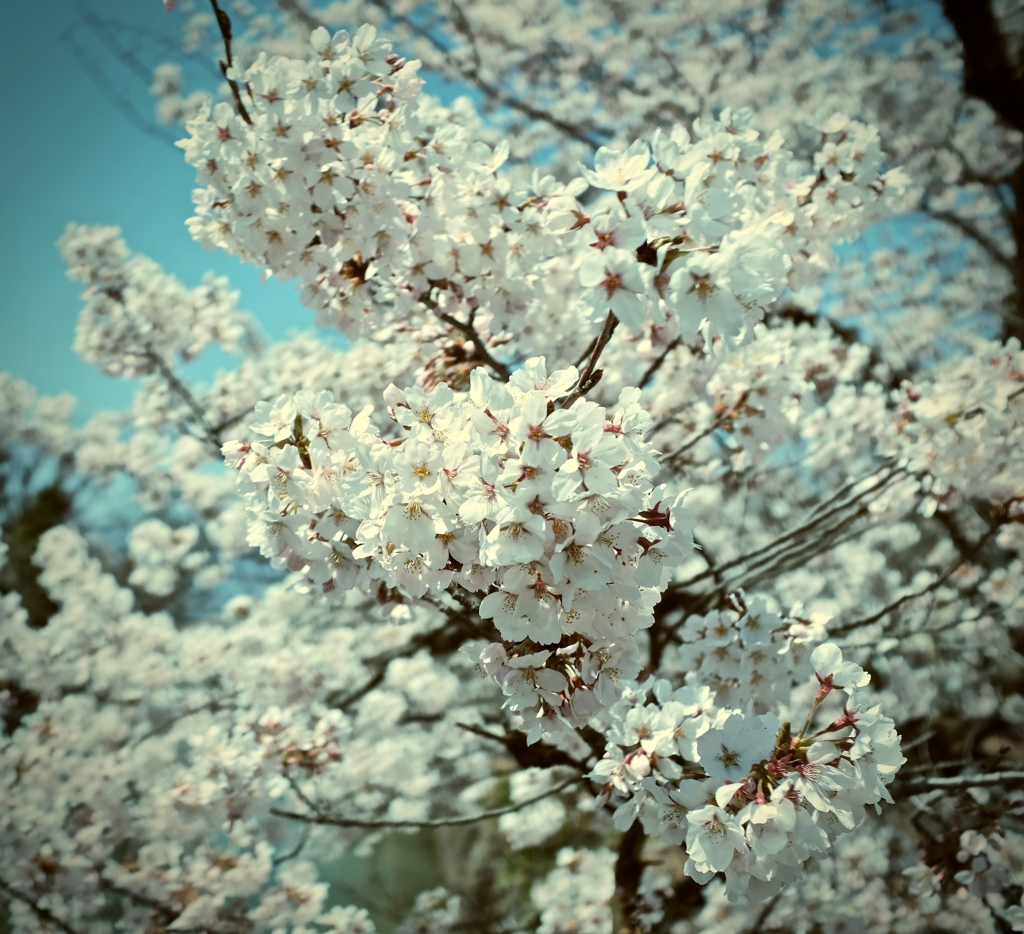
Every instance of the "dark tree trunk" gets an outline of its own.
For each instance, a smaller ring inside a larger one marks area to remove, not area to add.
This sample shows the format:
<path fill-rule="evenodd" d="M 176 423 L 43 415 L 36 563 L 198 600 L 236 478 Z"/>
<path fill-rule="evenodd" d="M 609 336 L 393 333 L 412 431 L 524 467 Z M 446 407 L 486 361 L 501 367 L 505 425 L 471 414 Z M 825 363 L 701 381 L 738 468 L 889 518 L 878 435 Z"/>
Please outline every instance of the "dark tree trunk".
<path fill-rule="evenodd" d="M 943 0 L 943 10 L 955 30 L 963 46 L 965 92 L 988 103 L 1003 121 L 1020 132 L 1024 132 L 1024 67 L 1012 61 L 1005 42 L 991 8 L 991 0 Z M 1014 292 L 1004 320 L 1004 336 L 1024 340 L 1024 151 L 1011 180 L 1014 202 L 1008 217 L 1015 243 L 1016 253 L 1013 263 Z"/>

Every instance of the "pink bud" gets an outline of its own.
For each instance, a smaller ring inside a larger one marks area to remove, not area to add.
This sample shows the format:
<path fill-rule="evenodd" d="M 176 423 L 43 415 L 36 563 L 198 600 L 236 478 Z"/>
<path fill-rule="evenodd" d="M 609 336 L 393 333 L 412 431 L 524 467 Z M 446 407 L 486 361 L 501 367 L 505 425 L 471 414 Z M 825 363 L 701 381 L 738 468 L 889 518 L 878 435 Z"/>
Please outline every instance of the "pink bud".
<path fill-rule="evenodd" d="M 173 9 L 176 4 L 177 0 L 163 0 L 164 5 L 166 10 L 169 11 L 173 10 Z"/>

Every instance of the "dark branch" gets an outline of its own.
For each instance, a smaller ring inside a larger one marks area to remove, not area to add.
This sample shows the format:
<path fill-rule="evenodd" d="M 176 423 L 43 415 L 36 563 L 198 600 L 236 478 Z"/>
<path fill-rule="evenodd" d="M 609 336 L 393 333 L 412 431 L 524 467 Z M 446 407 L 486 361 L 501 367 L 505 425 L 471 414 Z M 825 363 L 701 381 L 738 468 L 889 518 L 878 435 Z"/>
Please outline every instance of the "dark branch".
<path fill-rule="evenodd" d="M 954 226 L 981 246 L 992 259 L 1012 273 L 1014 268 L 1013 260 L 1003 252 L 995 241 L 970 222 L 950 211 L 929 211 L 930 215 L 936 219 Z"/>
<path fill-rule="evenodd" d="M 181 382 L 161 356 L 148 345 L 145 350 L 145 356 L 155 366 L 170 388 L 186 405 L 195 421 L 213 450 L 215 456 L 219 457 L 221 444 L 217 434 L 207 421 L 204 412 L 187 387 Z"/>
<path fill-rule="evenodd" d="M 385 0 L 372 0 L 391 20 L 404 26 L 417 36 L 427 41 L 438 51 L 443 54 L 448 65 L 452 67 L 462 79 L 475 86 L 493 101 L 520 113 L 534 120 L 548 124 L 567 136 L 595 149 L 602 145 L 602 141 L 596 134 L 611 136 L 611 132 L 600 127 L 579 128 L 558 118 L 549 112 L 541 109 L 504 91 L 481 76 L 479 61 L 476 66 L 457 64 L 452 57 L 452 50 L 444 46 L 432 32 L 417 24 L 407 15 L 395 13 Z M 319 20 L 301 7 L 297 0 L 279 0 L 279 8 L 293 15 L 311 30 L 322 24 Z M 471 47 L 471 53 L 475 53 L 475 49 Z"/>
<path fill-rule="evenodd" d="M 217 0 L 210 0 L 222 37 L 225 49 L 226 60 L 220 62 L 221 71 L 230 86 L 239 114 L 247 124 L 252 125 L 252 121 L 243 103 L 237 81 L 227 75 L 233 64 L 231 48 L 232 33 L 231 20 L 227 13 L 219 7 Z"/>
<path fill-rule="evenodd" d="M 319 809 L 310 814 L 303 814 L 271 808 L 271 813 L 283 818 L 317 824 L 353 828 L 379 829 L 392 828 L 423 828 L 467 825 L 518 811 L 546 798 L 557 794 L 581 780 L 577 777 L 573 777 L 550 789 L 524 801 L 472 815 L 466 815 L 420 821 L 400 821 L 345 818 L 322 813 Z"/>
<path fill-rule="evenodd" d="M 904 595 L 875 614 L 839 627 L 830 629 L 830 635 L 842 635 L 863 626 L 872 625 L 900 608 L 907 603 L 920 598 L 938 589 L 960 568 L 972 560 L 981 549 L 988 543 L 998 530 L 998 525 L 987 531 L 978 542 L 971 548 L 967 554 L 963 554 L 948 566 L 945 571 L 930 584 L 918 591 Z"/>
<path fill-rule="evenodd" d="M 566 766 L 582 772 L 588 771 L 586 764 L 574 758 L 563 751 L 546 743 L 528 744 L 525 734 L 517 732 L 507 733 L 500 736 L 492 733 L 486 729 L 460 722 L 455 725 L 466 731 L 503 745 L 514 758 L 518 764 L 524 768 L 536 767 L 543 768 L 552 768 L 558 766 Z"/>
<path fill-rule="evenodd" d="M 601 373 L 596 367 L 601 354 L 609 342 L 619 322 L 613 311 L 609 312 L 589 360 L 579 378 L 575 390 L 562 402 L 562 407 L 568 409 L 580 398 L 593 388 L 600 379 Z"/>
<path fill-rule="evenodd" d="M 85 49 L 73 36 L 79 24 L 74 23 L 60 34 L 60 39 L 70 50 L 82 68 L 99 90 L 122 114 L 128 121 L 143 133 L 173 147 L 180 153 L 175 144 L 175 136 L 163 129 L 140 113 L 133 103 L 119 91 L 114 84 L 89 56 Z"/>
<path fill-rule="evenodd" d="M 0 879 L 0 893 L 4 894 L 9 898 L 20 902 L 28 906 L 41 921 L 55 926 L 66 934 L 79 934 L 77 929 L 58 918 L 53 913 L 39 905 L 37 901 L 30 896 L 11 886 L 4 881 Z"/>
<path fill-rule="evenodd" d="M 638 893 L 644 866 L 641 855 L 645 837 L 642 826 L 638 820 L 620 838 L 619 851 L 615 869 L 615 900 L 622 914 L 619 925 L 615 929 L 621 933 L 638 934 L 640 929 L 634 917 L 638 903 Z"/>
<path fill-rule="evenodd" d="M 944 0 L 943 7 L 946 16 L 954 27 L 963 47 L 964 71 L 964 89 L 967 94 L 980 98 L 991 106 L 1001 118 L 1019 131 L 1024 132 L 1024 75 L 1014 68 L 991 8 L 991 0 Z"/>
<path fill-rule="evenodd" d="M 679 336 L 672 341 L 648 368 L 643 375 L 637 385 L 641 389 L 645 387 L 653 378 L 660 369 L 672 351 L 679 346 L 682 340 Z"/>
<path fill-rule="evenodd" d="M 445 313 L 439 313 L 438 317 L 447 324 L 457 330 L 473 343 L 478 357 L 498 375 L 503 382 L 508 382 L 511 374 L 506 365 L 496 360 L 490 353 L 484 341 L 475 329 L 473 317 L 467 322 L 461 322 L 452 315 Z"/>
<path fill-rule="evenodd" d="M 974 787 L 1002 786 L 1009 787 L 1024 787 L 1024 771 L 1005 771 L 995 773 L 953 776 L 949 777 L 937 776 L 904 782 L 899 781 L 890 786 L 890 792 L 896 801 L 910 796 L 937 790 L 952 792 L 962 791 Z"/>

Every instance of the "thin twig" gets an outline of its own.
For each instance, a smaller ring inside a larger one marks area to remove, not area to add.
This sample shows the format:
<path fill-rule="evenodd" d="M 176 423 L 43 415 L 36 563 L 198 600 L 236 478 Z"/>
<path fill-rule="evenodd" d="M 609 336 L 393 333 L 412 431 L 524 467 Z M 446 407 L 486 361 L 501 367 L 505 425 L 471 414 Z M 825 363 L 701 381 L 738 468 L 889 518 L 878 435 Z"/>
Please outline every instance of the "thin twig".
<path fill-rule="evenodd" d="M 662 366 L 671 352 L 682 343 L 682 337 L 678 337 L 669 343 L 662 353 L 651 364 L 645 372 L 637 384 L 637 388 L 644 388 L 650 381 Z"/>
<path fill-rule="evenodd" d="M 895 798 L 901 798 L 934 790 L 959 791 L 974 787 L 985 787 L 999 785 L 1011 787 L 1024 785 L 1024 771 L 1006 771 L 983 774 L 954 776 L 950 777 L 936 776 L 915 780 L 911 782 L 898 782 L 889 788 Z"/>
<path fill-rule="evenodd" d="M 151 346 L 147 345 L 144 354 L 147 359 L 155 365 L 171 389 L 186 405 L 214 451 L 219 458 L 221 445 L 217 434 L 207 421 L 204 412 L 195 399 L 188 388 L 181 382 L 161 356 L 153 350 Z"/>
<path fill-rule="evenodd" d="M 255 406 L 250 406 L 244 410 L 226 418 L 210 427 L 214 434 L 219 437 L 221 433 L 231 426 L 240 421 L 254 411 Z"/>
<path fill-rule="evenodd" d="M 504 745 L 507 743 L 507 737 L 496 735 L 480 727 L 474 725 L 456 721 L 455 726 L 466 731 Z"/>
<path fill-rule="evenodd" d="M 148 739 L 158 735 L 181 720 L 205 711 L 218 712 L 222 710 L 229 710 L 236 709 L 235 705 L 221 705 L 225 702 L 237 696 L 238 692 L 219 699 L 213 700 L 194 708 L 190 708 L 153 727 L 133 742 L 132 746 L 136 746 Z"/>
<path fill-rule="evenodd" d="M 562 404 L 562 408 L 571 408 L 574 403 L 597 384 L 600 378 L 601 372 L 595 368 L 602 352 L 609 342 L 619 322 L 614 312 L 609 311 L 589 360 L 579 378 L 575 389 L 565 400 Z"/>
<path fill-rule="evenodd" d="M 485 79 L 480 72 L 480 67 L 457 64 L 450 49 L 444 47 L 431 32 L 415 23 L 407 16 L 395 13 L 385 0 L 371 0 L 396 22 L 403 24 L 417 35 L 426 40 L 445 56 L 447 64 L 455 69 L 463 79 L 473 84 L 493 100 L 535 120 L 546 123 L 570 137 L 595 149 L 602 144 L 602 140 L 556 117 L 552 114 L 507 93 Z M 605 128 L 591 127 L 591 133 L 600 133 L 610 137 L 613 133 Z M 471 54 L 475 53 L 475 47 L 471 47 Z M 292 6 L 286 2 L 281 5 Z"/>
<path fill-rule="evenodd" d="M 360 687 L 343 697 L 335 700 L 336 691 L 328 695 L 325 701 L 329 706 L 344 710 L 363 697 L 383 682 L 388 664 L 391 659 L 387 659 L 383 662 L 375 673 Z"/>
<path fill-rule="evenodd" d="M 721 573 L 736 566 L 746 564 L 785 543 L 801 535 L 855 504 L 866 496 L 884 486 L 895 477 L 905 472 L 904 468 L 897 468 L 884 476 L 872 486 L 867 488 L 845 502 L 792 529 L 761 548 L 728 561 L 718 567 L 716 572 Z M 716 573 L 709 569 L 673 587 L 672 590 L 682 590 L 711 576 Z"/>
<path fill-rule="evenodd" d="M 598 334 L 593 337 L 588 343 L 583 351 L 574 362 L 574 366 L 578 369 L 588 358 L 592 354 L 600 335 Z"/>
<path fill-rule="evenodd" d="M 471 46 L 471 53 L 476 58 L 477 66 L 473 67 L 456 63 L 451 50 L 443 45 L 431 31 L 416 23 L 407 15 L 395 13 L 385 0 L 370 0 L 395 22 L 407 27 L 412 33 L 425 40 L 444 56 L 446 64 L 453 68 L 461 77 L 498 103 L 538 121 L 546 123 L 570 137 L 595 149 L 602 145 L 602 140 L 564 121 L 545 111 L 498 88 L 483 78 L 480 72 L 480 65 L 475 48 Z M 320 20 L 301 7 L 297 0 L 278 0 L 278 6 L 283 10 L 292 14 L 312 30 L 322 24 Z M 612 137 L 612 131 L 602 127 L 592 127 L 590 132 Z M 425 62 L 424 67 L 433 68 L 430 63 Z"/>
<path fill-rule="evenodd" d="M 973 555 L 962 555 L 948 566 L 945 571 L 930 584 L 918 591 L 904 595 L 875 614 L 830 630 L 830 635 L 841 635 L 863 626 L 867 626 L 879 621 L 905 604 L 933 592 L 940 587 L 960 568 L 971 561 L 973 556 L 977 554 L 997 532 L 1000 526 L 996 525 L 985 533 L 972 550 Z"/>
<path fill-rule="evenodd" d="M 730 413 L 724 413 L 702 431 L 675 450 L 666 455 L 664 459 L 667 464 L 679 457 L 705 438 L 712 434 L 728 421 L 731 416 Z"/>
<path fill-rule="evenodd" d="M 498 361 L 492 356 L 487 348 L 486 343 L 480 336 L 476 330 L 472 313 L 468 322 L 461 322 L 452 315 L 445 313 L 437 313 L 440 319 L 463 334 L 466 338 L 473 342 L 477 354 L 499 377 L 504 382 L 508 382 L 511 373 L 506 365 Z"/>
<path fill-rule="evenodd" d="M 175 141 L 176 137 L 143 116 L 131 101 L 121 93 L 114 84 L 89 56 L 83 45 L 78 42 L 74 36 L 75 30 L 82 24 L 74 22 L 60 34 L 59 38 L 70 50 L 88 76 L 100 91 L 122 114 L 131 124 L 144 133 L 178 150 Z"/>
<path fill-rule="evenodd" d="M 297 845 L 288 853 L 272 859 L 272 865 L 277 866 L 297 857 L 303 850 L 309 838 L 310 831 L 310 827 L 307 823 L 303 828 L 301 837 Z"/>
<path fill-rule="evenodd" d="M 743 932 L 743 934 L 762 934 L 765 923 L 783 893 L 779 892 L 762 906 L 754 923 Z"/>
<path fill-rule="evenodd" d="M 905 753 L 909 750 L 914 748 L 927 742 L 936 735 L 937 735 L 935 730 L 927 730 L 922 735 L 907 743 L 901 745 L 901 751 Z"/>
<path fill-rule="evenodd" d="M 424 828 L 465 825 L 515 812 L 531 805 L 543 799 L 557 794 L 580 781 L 580 777 L 573 777 L 559 785 L 529 799 L 500 808 L 471 815 L 419 821 L 408 820 L 404 821 L 375 820 L 342 818 L 323 814 L 318 811 L 312 814 L 302 814 L 272 808 L 270 812 L 277 816 L 309 823 L 344 827 L 374 829 L 395 828 Z"/>
<path fill-rule="evenodd" d="M 228 76 L 228 72 L 233 66 L 231 47 L 232 33 L 231 20 L 227 13 L 219 7 L 217 0 L 210 0 L 222 37 L 225 49 L 226 61 L 222 60 L 220 64 L 221 71 L 230 86 L 239 114 L 247 124 L 252 125 L 252 121 L 243 103 L 237 81 Z"/>
<path fill-rule="evenodd" d="M 46 923 L 54 925 L 67 934 L 79 934 L 78 930 L 60 919 L 47 909 L 40 906 L 37 901 L 0 879 L 0 891 L 9 897 L 29 906 L 39 919 Z"/>

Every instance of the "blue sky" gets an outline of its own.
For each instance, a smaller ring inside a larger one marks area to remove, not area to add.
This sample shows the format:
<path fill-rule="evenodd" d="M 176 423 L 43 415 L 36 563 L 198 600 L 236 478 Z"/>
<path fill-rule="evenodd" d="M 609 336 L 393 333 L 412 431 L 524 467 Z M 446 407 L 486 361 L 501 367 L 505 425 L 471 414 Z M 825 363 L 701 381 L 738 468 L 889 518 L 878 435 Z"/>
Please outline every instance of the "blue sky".
<path fill-rule="evenodd" d="M 59 36 L 81 16 L 82 4 L 76 0 L 7 4 L 0 39 L 0 70 L 7 114 L 0 155 L 4 192 L 0 275 L 4 284 L 0 306 L 0 367 L 30 381 L 45 395 L 68 391 L 79 397 L 78 421 L 101 408 L 124 407 L 131 401 L 130 383 L 107 378 L 77 358 L 71 349 L 79 306 L 79 285 L 68 280 L 54 244 L 69 221 L 120 225 L 131 250 L 148 254 L 189 285 L 196 285 L 207 268 L 229 276 L 241 295 L 241 306 L 255 313 L 271 337 L 312 326 L 312 314 L 303 309 L 292 286 L 273 281 L 262 285 L 258 271 L 220 253 L 207 253 L 192 241 L 183 223 L 190 214 L 193 174 L 179 150 L 138 130 L 97 87 Z M 173 36 L 181 18 L 165 12 L 159 0 L 92 0 L 92 9 L 109 19 L 120 19 Z M 152 105 L 140 80 L 108 57 L 102 63 L 112 81 L 151 115 Z M 87 46 L 98 63 L 104 53 L 93 37 Z"/>

